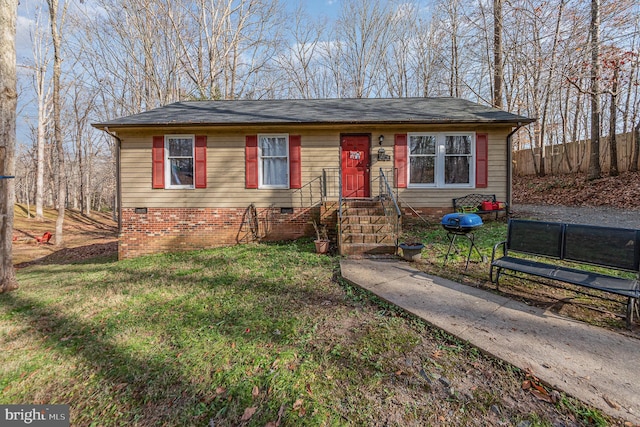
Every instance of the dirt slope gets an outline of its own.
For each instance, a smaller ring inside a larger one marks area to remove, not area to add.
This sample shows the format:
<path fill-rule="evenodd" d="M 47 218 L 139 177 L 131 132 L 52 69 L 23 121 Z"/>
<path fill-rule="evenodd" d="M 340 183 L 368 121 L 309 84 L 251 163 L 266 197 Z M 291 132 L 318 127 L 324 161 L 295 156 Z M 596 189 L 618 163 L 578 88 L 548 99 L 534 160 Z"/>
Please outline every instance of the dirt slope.
<path fill-rule="evenodd" d="M 61 247 L 55 247 L 55 236 L 46 244 L 38 244 L 35 237 L 40 237 L 47 231 L 54 234 L 57 212 L 52 209 L 45 209 L 43 221 L 38 221 L 27 215 L 27 208 L 22 205 L 16 205 L 14 212 L 13 255 L 14 265 L 19 268 L 35 263 L 66 263 L 101 256 L 111 255 L 117 253 L 117 224 L 111 219 L 110 214 L 93 213 L 91 217 L 87 217 L 74 210 L 67 210 L 64 225 L 64 241 Z M 32 206 L 31 215 L 35 212 Z"/>
<path fill-rule="evenodd" d="M 530 176 L 514 177 L 513 182 L 513 203 L 518 204 L 539 204 L 577 206 L 606 206 L 634 210 L 640 210 L 640 172 L 627 172 L 615 177 L 605 177 L 591 181 L 586 181 L 586 175 L 581 174 L 571 175 L 560 175 L 541 177 Z"/>

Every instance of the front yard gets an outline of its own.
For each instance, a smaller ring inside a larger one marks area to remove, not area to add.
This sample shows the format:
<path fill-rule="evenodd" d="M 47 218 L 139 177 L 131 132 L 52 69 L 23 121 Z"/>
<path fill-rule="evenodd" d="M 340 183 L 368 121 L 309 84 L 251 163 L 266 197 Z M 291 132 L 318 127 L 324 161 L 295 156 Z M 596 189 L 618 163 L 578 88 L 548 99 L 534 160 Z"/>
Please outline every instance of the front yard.
<path fill-rule="evenodd" d="M 617 423 L 563 394 L 555 404 L 542 400 L 522 385 L 537 379 L 511 366 L 482 355 L 479 351 L 339 280 L 337 258 L 316 255 L 311 241 L 303 240 L 288 243 L 246 245 L 207 251 L 154 256 L 118 262 L 111 256 L 76 262 L 34 264 L 19 271 L 20 290 L 0 296 L 0 403 L 61 403 L 70 405 L 72 426 L 241 425 L 271 426 L 310 425 L 604 425 Z M 442 268 L 444 231 L 434 228 L 418 231 L 428 244 L 425 268 L 469 282 L 486 281 L 486 264 L 472 264 L 467 275 L 460 273 L 464 266 L 459 258 Z M 478 244 L 486 251 L 488 240 L 499 240 L 503 223 L 487 224 Z"/>

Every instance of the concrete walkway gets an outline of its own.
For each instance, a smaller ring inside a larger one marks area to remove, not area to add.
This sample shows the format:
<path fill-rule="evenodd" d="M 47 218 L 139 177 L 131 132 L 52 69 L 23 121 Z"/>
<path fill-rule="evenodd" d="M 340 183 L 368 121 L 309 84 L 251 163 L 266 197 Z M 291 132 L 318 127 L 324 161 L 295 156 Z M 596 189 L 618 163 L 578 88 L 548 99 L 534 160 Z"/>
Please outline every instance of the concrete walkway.
<path fill-rule="evenodd" d="M 523 369 L 528 369 L 537 377 L 551 386 L 592 405 L 611 415 L 640 425 L 640 340 L 586 324 L 476 288 L 426 274 L 417 270 L 408 262 L 392 259 L 342 259 L 341 264 L 342 276 L 347 280 L 410 312 L 490 354 Z"/>

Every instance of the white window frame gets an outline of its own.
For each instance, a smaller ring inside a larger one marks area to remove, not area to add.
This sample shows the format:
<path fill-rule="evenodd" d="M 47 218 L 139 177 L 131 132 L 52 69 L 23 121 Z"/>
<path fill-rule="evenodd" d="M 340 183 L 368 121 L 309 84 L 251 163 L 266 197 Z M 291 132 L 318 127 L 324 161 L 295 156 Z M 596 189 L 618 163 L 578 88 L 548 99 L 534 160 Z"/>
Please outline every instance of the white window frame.
<path fill-rule="evenodd" d="M 258 175 L 259 177 L 258 188 L 263 189 L 290 189 L 290 165 L 289 142 L 289 134 L 258 134 Z M 282 185 L 268 185 L 263 182 L 263 162 L 264 158 L 262 152 L 262 146 L 261 142 L 262 138 L 284 138 L 286 145 L 286 183 Z"/>
<path fill-rule="evenodd" d="M 195 189 L 195 135 L 191 134 L 171 134 L 169 135 L 165 135 L 164 157 L 165 167 L 165 189 Z M 191 158 L 193 168 L 192 172 L 193 178 L 193 183 L 190 185 L 171 185 L 171 164 L 170 160 L 173 158 Z M 169 156 L 169 139 L 191 139 L 191 151 L 192 155 L 190 157 L 184 156 Z"/>
<path fill-rule="evenodd" d="M 407 178 L 407 188 L 475 188 L 476 146 L 475 132 L 413 132 L 407 134 Z M 436 153 L 434 179 L 435 183 L 411 183 L 411 136 L 436 136 Z M 445 184 L 445 158 L 447 157 L 446 150 L 446 136 L 467 136 L 471 138 L 471 151 L 468 155 L 469 159 L 469 183 Z"/>

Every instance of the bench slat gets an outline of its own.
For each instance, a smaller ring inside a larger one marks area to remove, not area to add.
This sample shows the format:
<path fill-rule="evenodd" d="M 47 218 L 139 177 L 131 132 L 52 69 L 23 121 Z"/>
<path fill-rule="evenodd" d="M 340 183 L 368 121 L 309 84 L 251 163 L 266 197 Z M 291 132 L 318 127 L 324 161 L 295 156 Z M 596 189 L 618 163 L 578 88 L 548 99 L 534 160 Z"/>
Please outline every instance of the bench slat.
<path fill-rule="evenodd" d="M 494 261 L 493 265 L 497 267 L 511 270 L 541 277 L 548 278 L 612 293 L 629 297 L 640 298 L 640 282 L 634 279 L 626 279 L 567 267 L 563 267 L 525 259 L 506 256 Z"/>
<path fill-rule="evenodd" d="M 640 239 L 638 235 L 638 230 L 597 226 L 573 224 L 565 224 L 565 230 L 564 259 L 591 264 L 599 265 L 637 272 L 639 271 L 638 243 Z"/>
<path fill-rule="evenodd" d="M 563 257 L 562 250 L 564 226 L 560 223 L 555 223 L 535 221 L 510 220 L 508 227 L 507 250 L 514 251 L 560 259 Z"/>

